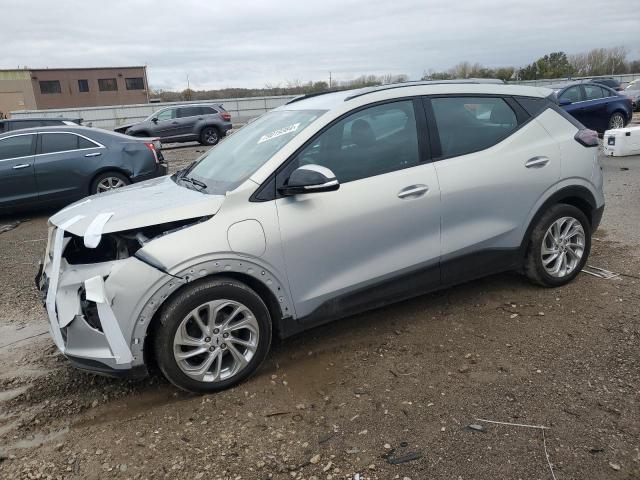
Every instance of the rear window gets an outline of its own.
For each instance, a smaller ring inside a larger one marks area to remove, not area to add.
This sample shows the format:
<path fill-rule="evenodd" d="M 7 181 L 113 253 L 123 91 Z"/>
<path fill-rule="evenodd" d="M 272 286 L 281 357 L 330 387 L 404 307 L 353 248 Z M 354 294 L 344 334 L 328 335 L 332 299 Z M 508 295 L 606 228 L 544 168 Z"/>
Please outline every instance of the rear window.
<path fill-rule="evenodd" d="M 442 98 L 433 98 L 431 101 L 439 137 L 442 157 L 449 157 L 462 155 L 486 149 L 498 143 L 505 138 L 518 127 L 518 121 L 515 113 L 504 99 L 488 97 L 444 97 Z"/>
<path fill-rule="evenodd" d="M 66 133 L 40 133 L 41 141 L 41 149 L 40 153 L 44 154 L 47 153 L 52 153 L 75 150 L 81 148 L 92 148 L 87 145 L 86 141 L 94 148 L 96 145 L 74 134 Z M 81 143 L 86 146 L 80 146 Z"/>
<path fill-rule="evenodd" d="M 193 106 L 195 107 L 183 107 L 178 109 L 178 118 L 182 118 L 196 116 L 201 115 L 201 107 Z"/>

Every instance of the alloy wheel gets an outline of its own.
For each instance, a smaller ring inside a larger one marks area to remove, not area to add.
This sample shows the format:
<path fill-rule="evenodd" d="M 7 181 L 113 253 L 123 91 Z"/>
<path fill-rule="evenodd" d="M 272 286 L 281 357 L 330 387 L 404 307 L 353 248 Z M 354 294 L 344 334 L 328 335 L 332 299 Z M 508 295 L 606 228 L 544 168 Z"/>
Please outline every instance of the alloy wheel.
<path fill-rule="evenodd" d="M 256 352 L 259 341 L 259 325 L 252 311 L 241 303 L 232 300 L 221 299 L 202 304 L 188 313 L 180 323 L 176 331 L 173 343 L 174 359 L 183 373 L 195 380 L 202 382 L 218 382 L 231 378 L 246 368 Z"/>
<path fill-rule="evenodd" d="M 218 135 L 216 130 L 212 128 L 205 130 L 205 139 L 208 144 L 214 144 L 216 143 L 218 139 Z"/>
<path fill-rule="evenodd" d="M 611 129 L 616 129 L 623 128 L 624 126 L 624 120 L 623 116 L 619 113 L 614 113 L 611 118 L 610 120 L 609 127 Z"/>
<path fill-rule="evenodd" d="M 586 238 L 583 226 L 578 220 L 572 217 L 561 217 L 552 223 L 548 229 L 543 239 L 541 253 L 542 263 L 547 273 L 552 276 L 558 278 L 565 277 L 573 273 L 580 263 L 585 250 Z"/>
<path fill-rule="evenodd" d="M 97 185 L 97 190 L 96 188 L 97 193 L 105 192 L 111 190 L 123 187 L 127 184 L 123 180 L 117 177 L 106 177 L 100 181 Z"/>

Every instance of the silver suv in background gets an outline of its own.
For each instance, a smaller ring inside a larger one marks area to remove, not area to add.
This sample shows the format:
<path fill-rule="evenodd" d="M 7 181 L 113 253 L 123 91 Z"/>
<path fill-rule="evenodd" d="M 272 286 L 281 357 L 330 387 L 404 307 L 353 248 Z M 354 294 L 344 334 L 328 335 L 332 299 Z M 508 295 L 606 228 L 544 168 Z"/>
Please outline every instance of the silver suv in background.
<path fill-rule="evenodd" d="M 159 137 L 164 143 L 175 142 L 184 142 L 197 141 L 204 145 L 215 145 L 232 128 L 231 115 L 219 104 L 192 104 L 167 107 L 154 113 L 141 122 L 134 124 L 122 125 L 113 130 L 128 135 L 146 137 Z"/>
<path fill-rule="evenodd" d="M 189 391 L 208 392 L 230 387 L 250 376 L 267 356 L 273 334 L 284 337 L 326 322 L 493 273 L 516 269 L 544 287 L 559 287 L 573 280 L 588 259 L 592 232 L 598 227 L 604 208 L 601 173 L 597 160 L 597 133 L 588 130 L 547 98 L 553 92 L 542 88 L 469 82 L 418 82 L 331 93 L 295 100 L 258 118 L 176 175 L 134 185 L 75 204 L 53 216 L 40 280 L 56 345 L 76 367 L 116 375 L 146 374 L 148 362 L 154 362 L 172 383 Z"/>

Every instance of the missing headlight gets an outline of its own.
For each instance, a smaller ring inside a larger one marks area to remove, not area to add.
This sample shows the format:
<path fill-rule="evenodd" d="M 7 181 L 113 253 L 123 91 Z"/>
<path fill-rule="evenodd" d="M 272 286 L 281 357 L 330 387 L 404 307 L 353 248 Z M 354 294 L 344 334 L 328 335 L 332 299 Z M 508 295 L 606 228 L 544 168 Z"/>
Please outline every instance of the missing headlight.
<path fill-rule="evenodd" d="M 84 243 L 84 237 L 75 235 L 65 232 L 65 236 L 71 237 L 64 251 L 63 255 L 67 262 L 73 265 L 98 263 L 125 259 L 134 255 L 146 243 L 156 238 L 204 221 L 212 217 L 208 216 L 155 225 L 113 233 L 103 234 L 96 248 L 87 248 Z"/>

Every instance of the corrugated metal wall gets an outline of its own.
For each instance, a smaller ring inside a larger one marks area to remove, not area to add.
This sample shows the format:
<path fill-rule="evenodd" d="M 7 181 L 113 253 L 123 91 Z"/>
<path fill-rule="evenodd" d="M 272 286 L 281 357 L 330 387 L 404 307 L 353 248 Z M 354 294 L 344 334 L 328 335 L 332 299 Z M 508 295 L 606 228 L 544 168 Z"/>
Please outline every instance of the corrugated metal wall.
<path fill-rule="evenodd" d="M 269 96 L 263 97 L 239 98 L 192 102 L 177 102 L 96 107 L 61 109 L 12 111 L 11 114 L 12 118 L 45 117 L 49 118 L 54 117 L 82 118 L 85 123 L 90 123 L 95 127 L 113 129 L 122 124 L 132 123 L 140 121 L 157 111 L 166 106 L 205 103 L 214 103 L 221 104 L 232 116 L 232 121 L 236 123 L 243 123 L 266 112 L 284 104 L 297 96 Z"/>

